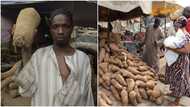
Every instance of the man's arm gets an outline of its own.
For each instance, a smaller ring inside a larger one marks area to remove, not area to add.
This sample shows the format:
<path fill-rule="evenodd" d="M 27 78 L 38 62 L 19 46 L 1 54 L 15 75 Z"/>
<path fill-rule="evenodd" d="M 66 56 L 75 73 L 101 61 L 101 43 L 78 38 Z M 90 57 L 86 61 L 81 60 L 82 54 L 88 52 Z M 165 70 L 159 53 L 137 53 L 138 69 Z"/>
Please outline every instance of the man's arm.
<path fill-rule="evenodd" d="M 164 46 L 163 41 L 164 43 L 164 37 L 165 39 L 164 33 L 160 30 L 158 38 L 155 44 L 159 47 L 163 47 Z"/>
<path fill-rule="evenodd" d="M 37 89 L 35 81 L 36 81 L 35 76 L 36 78 L 35 73 L 35 59 L 34 54 L 31 59 L 28 62 L 23 68 L 24 69 L 17 69 L 15 75 L 14 74 L 13 79 L 19 86 L 19 91 L 22 96 L 32 96 L 36 90 Z"/>

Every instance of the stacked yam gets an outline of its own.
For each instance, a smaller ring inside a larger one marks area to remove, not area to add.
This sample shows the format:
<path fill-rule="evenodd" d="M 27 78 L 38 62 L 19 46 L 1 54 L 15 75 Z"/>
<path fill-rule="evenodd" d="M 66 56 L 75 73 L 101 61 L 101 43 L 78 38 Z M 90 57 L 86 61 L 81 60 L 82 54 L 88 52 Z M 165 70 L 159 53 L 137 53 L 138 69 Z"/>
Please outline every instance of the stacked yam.
<path fill-rule="evenodd" d="M 117 52 L 112 52 L 115 50 L 110 49 L 108 43 L 108 37 L 106 33 L 100 33 L 100 44 L 99 65 L 98 63 L 99 68 L 98 81 L 99 85 L 98 98 L 98 105 L 103 106 L 111 106 L 111 105 L 115 106 L 119 105 L 121 106 L 132 105 L 136 105 L 140 103 L 143 103 L 144 100 L 149 100 L 156 103 L 157 104 L 162 104 L 163 100 L 163 94 L 160 90 L 159 88 L 155 87 L 156 85 L 156 81 L 155 77 L 154 70 L 151 68 L 139 58 L 136 56 L 125 51 Z M 114 39 L 114 36 L 111 38 Z M 110 35 L 114 35 L 113 33 Z M 120 39 L 115 39 L 118 40 Z"/>
<path fill-rule="evenodd" d="M 18 68 L 19 70 L 19 68 L 21 65 L 21 61 L 19 61 L 14 65 L 13 66 L 10 70 L 9 70 L 3 73 L 1 73 L 1 90 L 6 92 L 6 93 L 10 94 L 12 98 L 14 98 L 20 95 L 18 91 L 18 86 L 14 80 L 12 79 L 14 78 L 12 78 L 15 73 Z"/>

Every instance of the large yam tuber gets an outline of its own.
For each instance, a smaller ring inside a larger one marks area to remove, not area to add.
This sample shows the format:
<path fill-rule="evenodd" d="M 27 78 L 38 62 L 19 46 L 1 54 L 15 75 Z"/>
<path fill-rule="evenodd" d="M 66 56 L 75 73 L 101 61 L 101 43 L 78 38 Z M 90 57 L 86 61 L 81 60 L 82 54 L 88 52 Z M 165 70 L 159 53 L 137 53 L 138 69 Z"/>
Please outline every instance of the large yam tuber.
<path fill-rule="evenodd" d="M 130 67 L 135 66 L 135 63 L 134 63 L 130 60 L 128 58 L 127 62 Z"/>
<path fill-rule="evenodd" d="M 111 75 L 113 75 L 111 73 L 107 73 L 103 75 L 102 78 L 107 86 L 111 85 L 110 84 Z"/>
<path fill-rule="evenodd" d="M 120 67 L 122 67 L 122 64 L 121 60 L 120 60 L 117 58 L 110 58 L 109 61 L 110 64 L 112 64 L 116 65 Z"/>
<path fill-rule="evenodd" d="M 148 99 L 148 96 L 144 88 L 139 88 L 139 92 L 143 99 Z"/>
<path fill-rule="evenodd" d="M 120 70 L 120 68 L 115 65 L 111 64 L 109 64 L 108 67 L 109 71 L 114 72 L 116 72 Z"/>
<path fill-rule="evenodd" d="M 105 62 L 109 62 L 109 53 L 105 53 L 104 63 Z"/>
<path fill-rule="evenodd" d="M 155 80 L 152 76 L 148 75 L 146 75 L 147 80 Z"/>
<path fill-rule="evenodd" d="M 107 95 L 109 98 L 111 96 L 112 92 L 110 90 L 103 88 L 101 88 L 101 91 Z"/>
<path fill-rule="evenodd" d="M 139 75 L 137 74 L 142 75 L 142 73 L 140 72 L 134 67 L 129 66 L 127 69 L 127 70 L 136 75 Z"/>
<path fill-rule="evenodd" d="M 146 77 L 146 76 L 137 75 L 135 76 L 136 80 L 140 80 L 146 82 L 148 81 Z"/>
<path fill-rule="evenodd" d="M 146 83 L 147 87 L 148 88 L 153 89 L 156 84 L 155 81 L 151 80 L 150 80 Z"/>
<path fill-rule="evenodd" d="M 99 75 L 102 76 L 104 75 L 104 73 L 102 69 L 100 67 L 99 71 Z"/>
<path fill-rule="evenodd" d="M 118 58 L 115 58 L 115 64 L 119 66 L 119 67 L 123 67 L 122 61 Z"/>
<path fill-rule="evenodd" d="M 148 75 L 154 77 L 155 77 L 155 74 L 153 72 L 149 71 L 147 71 L 143 72 L 144 75 Z"/>
<path fill-rule="evenodd" d="M 102 97 L 97 98 L 99 99 L 99 105 L 102 106 L 109 106 L 106 102 Z"/>
<path fill-rule="evenodd" d="M 126 63 L 125 56 L 121 54 L 120 54 L 116 56 L 118 57 L 117 58 L 121 61 L 123 62 L 124 60 Z"/>
<path fill-rule="evenodd" d="M 108 63 L 104 62 L 105 63 L 100 63 L 99 66 L 105 73 L 108 72 Z"/>
<path fill-rule="evenodd" d="M 117 90 L 114 86 L 111 86 L 111 90 L 113 94 L 113 95 L 119 102 L 121 100 L 120 96 Z"/>
<path fill-rule="evenodd" d="M 161 90 L 156 87 L 155 86 L 152 92 L 151 90 L 151 96 L 155 97 L 153 98 L 159 98 L 157 97 L 161 96 Z"/>
<path fill-rule="evenodd" d="M 122 74 L 117 73 L 116 75 L 115 73 L 115 78 L 121 85 L 126 86 L 127 85 L 124 78 L 122 78 L 124 77 L 120 75 Z"/>
<path fill-rule="evenodd" d="M 107 93 L 101 92 L 100 94 L 104 100 L 104 102 L 105 100 L 107 104 L 112 105 L 112 102 L 106 94 Z"/>
<path fill-rule="evenodd" d="M 132 105 L 136 106 L 138 104 L 136 98 L 136 92 L 135 91 L 131 91 L 130 93 L 129 91 L 129 98 Z"/>
<path fill-rule="evenodd" d="M 152 96 L 149 96 L 149 100 L 153 102 L 157 101 L 155 100 L 157 99 Z"/>
<path fill-rule="evenodd" d="M 121 94 L 121 99 L 124 106 L 127 106 L 129 101 L 128 100 L 128 91 L 127 93 L 125 86 L 122 90 L 120 96 Z"/>
<path fill-rule="evenodd" d="M 128 58 L 131 62 L 132 61 L 134 60 L 134 56 L 132 54 L 128 53 L 127 56 L 127 60 Z"/>
<path fill-rule="evenodd" d="M 139 92 L 139 90 L 137 86 L 135 86 L 134 90 L 136 93 L 136 99 L 138 103 L 142 103 L 142 97 Z"/>
<path fill-rule="evenodd" d="M 143 71 L 147 71 L 148 69 L 148 67 L 146 66 L 140 66 L 139 65 L 138 70 Z"/>
<path fill-rule="evenodd" d="M 104 47 L 104 46 L 106 43 L 106 39 L 101 39 L 99 45 L 101 46 L 99 47 Z"/>
<path fill-rule="evenodd" d="M 120 69 L 120 71 L 124 77 L 127 77 L 132 79 L 136 79 L 135 75 L 128 71 L 129 70 L 124 69 Z"/>
<path fill-rule="evenodd" d="M 128 88 L 127 86 L 127 91 L 129 92 L 133 90 L 135 86 L 135 81 L 132 79 L 126 79 L 127 84 Z"/>
<path fill-rule="evenodd" d="M 110 50 L 110 49 L 107 44 L 105 45 L 104 46 L 104 47 L 107 53 L 108 52 L 109 54 Z"/>
<path fill-rule="evenodd" d="M 123 64 L 123 68 L 127 69 L 129 65 L 128 65 L 126 61 L 123 61 L 122 64 Z"/>
<path fill-rule="evenodd" d="M 17 18 L 14 34 L 13 39 L 13 46 L 23 47 L 21 46 L 29 47 L 31 46 L 33 42 L 33 38 L 34 34 L 35 33 L 37 28 L 40 23 L 41 18 L 40 17 L 40 16 L 37 11 L 33 8 L 24 8 L 26 9 L 22 9 L 19 14 Z"/>
<path fill-rule="evenodd" d="M 98 79 L 99 86 L 100 85 L 104 82 L 102 78 L 100 76 Z"/>
<path fill-rule="evenodd" d="M 106 52 L 104 48 L 101 48 L 100 51 L 99 61 L 102 62 L 104 60 L 105 54 Z"/>
<path fill-rule="evenodd" d="M 151 89 L 147 89 L 147 95 L 149 96 L 153 96 L 151 95 L 153 90 Z"/>
<path fill-rule="evenodd" d="M 111 79 L 111 82 L 113 86 L 119 90 L 122 90 L 122 85 L 120 85 L 118 81 L 114 79 Z"/>
<path fill-rule="evenodd" d="M 135 82 L 136 86 L 145 88 L 146 87 L 146 83 L 140 80 L 136 80 Z"/>

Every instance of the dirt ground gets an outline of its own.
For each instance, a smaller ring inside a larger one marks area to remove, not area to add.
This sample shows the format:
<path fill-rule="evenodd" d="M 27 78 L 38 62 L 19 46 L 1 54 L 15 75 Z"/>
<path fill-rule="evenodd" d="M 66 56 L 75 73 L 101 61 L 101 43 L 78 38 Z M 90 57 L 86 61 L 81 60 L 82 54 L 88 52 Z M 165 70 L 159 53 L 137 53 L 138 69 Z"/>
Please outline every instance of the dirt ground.
<path fill-rule="evenodd" d="M 12 98 L 11 95 L 10 95 L 4 91 L 2 91 L 1 96 L 1 105 L 4 106 L 30 106 L 31 104 L 31 98 L 27 97 L 23 97 L 19 96 L 15 98 Z"/>

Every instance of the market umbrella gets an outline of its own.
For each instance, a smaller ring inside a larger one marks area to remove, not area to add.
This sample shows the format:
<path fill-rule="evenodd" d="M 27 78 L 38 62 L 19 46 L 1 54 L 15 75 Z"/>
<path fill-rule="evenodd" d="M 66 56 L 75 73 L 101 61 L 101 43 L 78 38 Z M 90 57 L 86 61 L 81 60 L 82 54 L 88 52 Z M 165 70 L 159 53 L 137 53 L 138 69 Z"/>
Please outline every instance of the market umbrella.
<path fill-rule="evenodd" d="M 163 17 L 168 16 L 173 13 L 174 13 L 178 10 L 183 8 L 183 7 L 175 3 L 175 1 L 152 1 L 152 11 L 151 15 L 156 16 L 158 16 Z"/>

